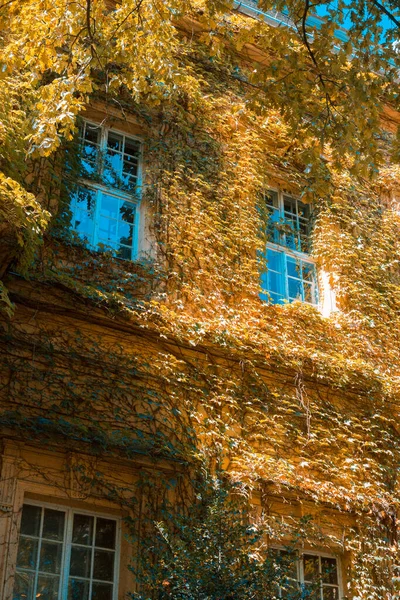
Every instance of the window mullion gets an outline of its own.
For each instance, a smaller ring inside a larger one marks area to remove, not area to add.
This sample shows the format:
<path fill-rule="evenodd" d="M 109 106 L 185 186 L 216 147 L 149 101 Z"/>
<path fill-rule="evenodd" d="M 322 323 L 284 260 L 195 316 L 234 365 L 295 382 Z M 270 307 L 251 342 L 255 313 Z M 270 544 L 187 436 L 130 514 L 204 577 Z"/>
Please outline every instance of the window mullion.
<path fill-rule="evenodd" d="M 119 521 L 116 521 L 115 536 L 114 564 L 113 579 L 112 586 L 113 584 L 112 592 L 112 596 L 113 600 L 118 600 L 118 585 L 119 575 L 118 570 L 120 558 L 121 545 L 120 534 L 120 525 Z"/>
<path fill-rule="evenodd" d="M 108 129 L 102 126 L 101 130 L 99 159 L 99 163 L 98 174 L 101 182 L 103 177 L 104 165 L 106 158 L 108 139 Z"/>
<path fill-rule="evenodd" d="M 136 259 L 138 255 L 139 239 L 140 216 L 140 214 L 138 202 L 135 202 L 134 215 L 134 222 L 133 239 L 132 256 L 132 260 Z"/>
<path fill-rule="evenodd" d="M 92 537 L 91 554 L 90 575 L 89 590 L 89 600 L 93 599 L 92 598 L 93 577 L 94 563 L 94 555 L 95 541 L 97 525 L 97 518 L 98 517 L 94 516 L 93 521 L 93 533 Z"/>
<path fill-rule="evenodd" d="M 300 222 L 299 213 L 298 200 L 296 197 L 295 202 L 295 221 L 296 225 L 295 236 L 295 246 L 300 252 L 302 249 L 301 245 L 300 232 Z"/>
<path fill-rule="evenodd" d="M 323 591 L 322 572 L 322 559 L 320 554 L 319 557 L 319 575 L 320 579 L 319 583 L 320 589 L 320 599 L 323 600 Z"/>
<path fill-rule="evenodd" d="M 282 192 L 278 192 L 278 214 L 279 218 L 278 223 L 282 223 L 281 224 L 285 222 L 284 205 L 283 196 Z M 286 237 L 284 232 L 280 231 L 279 234 L 278 238 L 279 240 L 279 244 L 286 245 Z"/>
<path fill-rule="evenodd" d="M 299 260 L 300 268 L 300 280 L 301 298 L 302 302 L 305 302 L 304 280 L 303 275 L 303 261 L 301 260 Z"/>
<path fill-rule="evenodd" d="M 36 598 L 36 596 L 38 581 L 40 565 L 40 557 L 42 541 L 43 530 L 44 516 L 44 509 L 42 506 L 41 513 L 41 518 L 38 543 L 37 558 L 35 574 L 33 590 L 33 597 Z"/>
<path fill-rule="evenodd" d="M 282 252 L 283 258 L 284 275 L 285 295 L 286 300 L 289 300 L 289 282 L 288 273 L 287 260 L 288 256 L 286 252 Z"/>
<path fill-rule="evenodd" d="M 71 510 L 65 511 L 65 518 L 66 522 L 65 527 L 64 553 L 64 557 L 62 563 L 63 566 L 61 576 L 62 581 L 61 582 L 62 587 L 61 600 L 67 600 L 68 594 L 68 586 L 69 580 L 70 566 L 72 547 L 72 538 L 73 518 L 73 514 Z"/>
<path fill-rule="evenodd" d="M 94 221 L 93 228 L 94 226 L 93 237 L 93 248 L 97 250 L 98 242 L 98 238 L 100 219 L 100 209 L 102 192 L 98 187 L 96 190 L 96 202 L 94 214 Z"/>
<path fill-rule="evenodd" d="M 125 144 L 126 136 L 124 135 L 123 134 L 122 139 L 121 158 L 121 172 L 119 176 L 122 183 L 123 179 L 124 162 L 125 150 Z"/>

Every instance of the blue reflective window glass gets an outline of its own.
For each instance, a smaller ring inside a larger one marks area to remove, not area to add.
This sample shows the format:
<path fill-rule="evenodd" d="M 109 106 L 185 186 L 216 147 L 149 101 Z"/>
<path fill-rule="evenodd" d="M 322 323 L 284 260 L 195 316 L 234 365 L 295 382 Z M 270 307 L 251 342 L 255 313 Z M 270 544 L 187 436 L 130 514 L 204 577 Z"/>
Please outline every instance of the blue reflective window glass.
<path fill-rule="evenodd" d="M 133 204 L 130 202 L 124 201 L 120 203 L 119 215 L 121 220 L 131 224 L 133 224 L 135 219 L 135 208 Z"/>
<path fill-rule="evenodd" d="M 86 122 L 84 122 L 81 133 L 82 147 L 82 165 L 83 175 L 87 177 L 93 176 L 99 167 L 100 146 L 101 132 L 101 128 Z"/>
<path fill-rule="evenodd" d="M 78 187 L 73 195 L 71 207 L 73 215 L 72 222 L 72 229 L 78 233 L 80 237 L 90 242 L 93 242 L 94 228 L 94 220 L 96 204 L 96 191 L 92 189 L 83 187 Z"/>
<path fill-rule="evenodd" d="M 283 302 L 285 298 L 285 286 L 284 263 L 284 254 L 280 252 L 268 248 L 267 253 L 267 275 L 266 282 L 267 284 L 266 289 L 270 295 L 272 303 Z"/>
<path fill-rule="evenodd" d="M 122 174 L 122 154 L 113 151 L 109 151 L 105 158 L 105 162 L 103 175 L 104 183 L 111 186 L 116 187 L 120 187 L 122 182 L 121 178 Z"/>
<path fill-rule="evenodd" d="M 290 196 L 270 190 L 263 195 L 268 218 L 266 223 L 268 244 L 266 256 L 267 260 L 267 271 L 261 274 L 261 287 L 266 292 L 261 294 L 262 299 L 278 302 L 291 301 L 298 299 L 313 304 L 317 304 L 317 282 L 315 265 L 303 259 L 303 255 L 310 251 L 310 206 Z"/>
<path fill-rule="evenodd" d="M 288 290 L 289 300 L 296 300 L 294 299 L 303 300 L 302 283 L 300 280 L 291 278 L 289 276 L 288 281 Z"/>
<path fill-rule="evenodd" d="M 118 216 L 118 201 L 116 197 L 108 195 L 104 193 L 101 196 L 101 202 L 100 209 L 101 215 L 110 218 L 116 219 Z"/>
<path fill-rule="evenodd" d="M 133 242 L 133 226 L 127 223 L 122 222 L 118 222 L 118 241 L 120 244 L 127 245 L 131 246 Z"/>
<path fill-rule="evenodd" d="M 302 262 L 302 267 L 303 279 L 306 281 L 313 282 L 315 281 L 316 273 L 315 265 L 311 263 L 307 263 L 303 261 Z"/>
<path fill-rule="evenodd" d="M 298 260 L 290 256 L 287 256 L 287 270 L 288 276 L 297 278 L 301 278 L 301 267 L 300 260 Z"/>
<path fill-rule="evenodd" d="M 107 145 L 110 150 L 119 151 L 117 152 L 122 152 L 123 148 L 123 136 L 114 132 L 109 132 L 108 134 Z"/>
<path fill-rule="evenodd" d="M 99 222 L 98 237 L 99 241 L 106 243 L 115 242 L 117 238 L 117 222 L 118 221 L 101 216 L 100 215 Z"/>
<path fill-rule="evenodd" d="M 140 142 L 117 132 L 103 129 L 99 126 L 83 121 L 80 131 L 82 150 L 83 179 L 92 179 L 91 183 L 85 181 L 85 186 L 79 186 L 71 198 L 72 220 L 72 228 L 95 249 L 112 249 L 117 256 L 132 259 L 134 255 L 133 249 L 135 237 L 136 207 L 132 191 L 136 191 L 139 176 Z M 96 172 L 96 178 L 88 177 Z M 129 191 L 131 196 L 126 197 Z"/>

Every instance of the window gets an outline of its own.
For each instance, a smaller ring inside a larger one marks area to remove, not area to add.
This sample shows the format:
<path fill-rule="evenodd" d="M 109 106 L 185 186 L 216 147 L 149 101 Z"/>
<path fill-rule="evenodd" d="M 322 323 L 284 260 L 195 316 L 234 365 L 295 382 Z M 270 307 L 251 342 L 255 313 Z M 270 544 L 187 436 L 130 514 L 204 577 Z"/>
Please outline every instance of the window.
<path fill-rule="evenodd" d="M 290 552 L 285 550 L 271 549 L 270 554 L 274 561 L 275 575 L 278 582 L 275 593 L 275 598 L 285 598 L 289 600 L 292 597 L 298 596 L 299 588 L 298 563 L 298 554 L 295 552 Z"/>
<path fill-rule="evenodd" d="M 293 597 L 297 597 L 300 589 L 303 596 L 313 600 L 338 600 L 341 598 L 339 580 L 339 569 L 337 559 L 331 556 L 309 553 L 305 553 L 299 556 L 296 552 L 289 552 L 285 550 L 272 549 L 271 553 L 274 558 L 275 569 L 279 582 L 277 588 L 276 597 L 288 600 Z"/>
<path fill-rule="evenodd" d="M 303 554 L 301 562 L 301 576 L 303 583 L 305 589 L 313 590 L 313 597 L 317 600 L 337 600 L 340 598 L 339 591 L 339 584 L 337 560 L 332 557 L 310 554 Z"/>
<path fill-rule="evenodd" d="M 141 145 L 139 140 L 100 126 L 84 121 L 80 130 L 82 176 L 73 195 L 71 203 L 72 217 L 72 229 L 94 249 L 106 249 L 121 258 L 130 260 L 135 258 L 137 251 L 138 219 L 137 203 L 140 186 Z"/>
<path fill-rule="evenodd" d="M 264 197 L 264 208 L 266 212 L 267 244 L 266 257 L 268 270 L 261 276 L 261 284 L 264 292 L 261 297 L 274 303 L 290 302 L 297 299 L 310 304 L 317 304 L 318 300 L 316 270 L 314 262 L 309 258 L 311 218 L 310 207 L 296 199 L 280 192 L 269 190 Z"/>
<path fill-rule="evenodd" d="M 116 584 L 117 568 L 117 520 L 76 511 L 24 503 L 22 514 L 13 597 L 13 600 L 95 600 L 115 600 L 117 596 Z"/>

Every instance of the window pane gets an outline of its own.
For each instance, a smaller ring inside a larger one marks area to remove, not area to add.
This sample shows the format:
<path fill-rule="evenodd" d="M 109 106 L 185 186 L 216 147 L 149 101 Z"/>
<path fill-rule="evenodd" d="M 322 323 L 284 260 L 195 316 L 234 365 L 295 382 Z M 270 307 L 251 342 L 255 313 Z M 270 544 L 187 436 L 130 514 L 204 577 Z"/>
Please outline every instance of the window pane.
<path fill-rule="evenodd" d="M 297 552 L 292 552 L 281 550 L 280 554 L 282 558 L 282 563 L 285 569 L 287 576 L 296 580 L 297 580 L 298 576 L 298 562 L 299 558 Z"/>
<path fill-rule="evenodd" d="M 123 246 L 120 246 L 118 250 L 118 257 L 127 260 L 132 260 L 133 258 L 133 252 L 132 248 Z"/>
<path fill-rule="evenodd" d="M 303 269 L 303 279 L 311 282 L 315 281 L 315 265 L 313 264 L 307 263 L 303 261 L 302 265 Z"/>
<path fill-rule="evenodd" d="M 269 215 L 269 220 L 267 226 L 267 237 L 269 241 L 276 243 L 281 243 L 281 238 L 279 224 L 281 220 L 281 216 L 279 208 L 279 203 L 278 196 L 277 192 L 271 191 L 269 190 L 265 195 L 265 201 L 267 212 Z"/>
<path fill-rule="evenodd" d="M 44 538 L 57 540 L 62 541 L 64 534 L 64 527 L 65 513 L 57 510 L 45 509 L 44 514 L 43 531 L 42 535 Z"/>
<path fill-rule="evenodd" d="M 286 295 L 285 288 L 285 276 L 283 270 L 284 266 L 283 263 L 283 253 L 268 249 L 267 250 L 267 290 L 270 294 L 272 302 L 277 303 L 283 301 Z"/>
<path fill-rule="evenodd" d="M 90 577 L 91 559 L 91 549 L 73 546 L 71 550 L 70 569 L 70 575 L 74 577 L 81 577 L 88 578 Z"/>
<path fill-rule="evenodd" d="M 95 542 L 96 546 L 106 548 L 115 549 L 115 544 L 116 522 L 112 520 L 100 518 L 97 518 L 96 529 L 96 538 Z"/>
<path fill-rule="evenodd" d="M 338 587 L 330 587 L 324 586 L 323 589 L 323 600 L 339 600 L 339 591 Z"/>
<path fill-rule="evenodd" d="M 94 582 L 92 586 L 92 600 L 112 600 L 112 595 L 113 587 L 111 584 L 99 583 Z"/>
<path fill-rule="evenodd" d="M 121 152 L 123 148 L 123 136 L 114 132 L 109 132 L 108 135 L 108 147 L 112 150 L 120 151 Z"/>
<path fill-rule="evenodd" d="M 101 214 L 107 217 L 116 219 L 118 217 L 118 207 L 119 201 L 115 196 L 111 196 L 106 194 L 102 194 L 101 199 L 101 206 L 100 210 Z"/>
<path fill-rule="evenodd" d="M 300 281 L 296 279 L 288 278 L 288 282 L 289 300 L 293 300 L 297 299 L 302 300 L 302 286 L 301 281 Z"/>
<path fill-rule="evenodd" d="M 287 196 L 284 196 L 284 218 L 286 226 L 285 231 L 285 245 L 292 249 L 304 252 L 308 252 L 308 223 L 309 207 L 301 202 Z"/>
<path fill-rule="evenodd" d="M 311 234 L 310 227 L 310 206 L 302 203 L 298 201 L 298 209 L 299 231 L 299 235 L 300 245 L 299 250 L 306 253 L 310 252 L 310 238 Z"/>
<path fill-rule="evenodd" d="M 34 578 L 34 573 L 20 572 L 16 572 L 14 581 L 13 600 L 34 600 L 33 594 Z"/>
<path fill-rule="evenodd" d="M 37 587 L 36 592 L 36 599 L 45 600 L 58 600 L 59 581 L 59 577 L 53 577 L 45 575 L 39 575 Z"/>
<path fill-rule="evenodd" d="M 94 223 L 92 215 L 82 211 L 76 211 L 75 215 L 75 219 L 73 225 L 73 229 L 78 233 L 81 238 L 90 242 L 92 241 L 93 237 Z"/>
<path fill-rule="evenodd" d="M 82 165 L 83 175 L 89 178 L 95 174 L 97 169 L 98 161 L 99 148 L 90 144 L 86 143 L 83 148 L 82 153 L 82 159 L 81 163 Z"/>
<path fill-rule="evenodd" d="M 314 555 L 309 555 L 303 554 L 304 576 L 304 581 L 314 581 L 318 580 L 319 576 L 319 557 Z"/>
<path fill-rule="evenodd" d="M 99 230 L 98 235 L 99 239 L 104 243 L 112 243 L 117 241 L 117 221 L 110 219 L 101 216 L 99 220 Z"/>
<path fill-rule="evenodd" d="M 83 174 L 87 176 L 93 175 L 97 169 L 98 165 L 99 149 L 101 131 L 100 127 L 94 126 L 88 123 L 85 123 L 83 128 L 82 143 L 82 162 Z"/>
<path fill-rule="evenodd" d="M 61 568 L 62 550 L 62 544 L 53 542 L 42 541 L 40 553 L 40 557 L 39 570 L 50 573 L 60 573 Z"/>
<path fill-rule="evenodd" d="M 19 541 L 18 549 L 17 562 L 17 567 L 35 570 L 37 562 L 38 542 L 39 541 L 28 538 L 21 537 Z"/>
<path fill-rule="evenodd" d="M 138 170 L 138 162 L 139 156 L 140 146 L 139 142 L 125 138 L 125 145 L 123 159 L 122 172 L 124 185 L 129 189 L 133 191 L 137 184 Z"/>
<path fill-rule="evenodd" d="M 92 212 L 94 210 L 96 202 L 96 194 L 95 190 L 89 188 L 83 187 L 78 187 L 73 195 L 73 199 L 74 203 L 77 208 L 88 212 Z"/>
<path fill-rule="evenodd" d="M 289 214 L 287 215 L 296 215 L 297 211 L 296 204 L 297 206 L 296 199 L 293 198 L 289 196 L 283 196 L 284 212 Z"/>
<path fill-rule="evenodd" d="M 73 527 L 72 542 L 77 544 L 88 545 L 92 545 L 93 533 L 93 526 L 94 518 L 87 515 L 75 514 L 73 518 Z"/>
<path fill-rule="evenodd" d="M 273 208 L 278 208 L 279 206 L 278 200 L 278 196 L 277 192 L 272 190 L 268 190 L 265 194 L 265 202 L 267 206 L 268 207 L 272 209 Z"/>
<path fill-rule="evenodd" d="M 321 557 L 322 581 L 325 583 L 336 584 L 338 583 L 337 570 L 337 562 L 335 558 Z"/>
<path fill-rule="evenodd" d="M 267 252 L 267 259 L 268 269 L 277 272 L 282 273 L 283 271 L 283 265 L 282 261 L 283 253 L 268 249 Z"/>
<path fill-rule="evenodd" d="M 21 528 L 20 530 L 21 534 L 27 535 L 34 536 L 38 537 L 40 532 L 41 508 L 36 506 L 28 505 L 23 506 L 21 521 Z"/>
<path fill-rule="evenodd" d="M 100 141 L 101 128 L 98 126 L 85 122 L 84 125 L 84 140 L 90 142 L 94 144 L 98 144 Z"/>
<path fill-rule="evenodd" d="M 96 203 L 96 192 L 88 188 L 79 187 L 73 197 L 71 206 L 73 214 L 72 227 L 82 238 L 86 239 L 90 242 L 93 238 L 94 224 L 94 215 Z"/>
<path fill-rule="evenodd" d="M 283 278 L 282 274 L 273 272 L 274 271 L 269 271 L 269 280 L 268 291 L 277 293 L 283 295 L 284 291 L 284 285 Z"/>
<path fill-rule="evenodd" d="M 287 256 L 287 272 L 289 277 L 294 277 L 300 279 L 301 279 L 301 268 L 300 261 L 293 258 L 289 256 Z"/>
<path fill-rule="evenodd" d="M 321 600 L 321 590 L 319 584 L 315 583 L 315 584 L 308 583 L 310 584 L 304 584 L 302 587 L 304 591 L 301 597 L 302 598 L 307 598 L 307 600 Z"/>
<path fill-rule="evenodd" d="M 138 166 L 137 162 L 131 159 L 132 160 L 125 160 L 124 158 L 123 165 L 123 170 L 124 174 L 134 177 L 136 177 L 137 176 Z"/>
<path fill-rule="evenodd" d="M 133 226 L 123 222 L 119 222 L 118 227 L 118 243 L 128 246 L 132 246 L 133 244 Z"/>
<path fill-rule="evenodd" d="M 89 581 L 84 581 L 70 578 L 68 586 L 68 600 L 89 600 Z"/>
<path fill-rule="evenodd" d="M 315 295 L 313 291 L 313 285 L 306 282 L 303 283 L 304 295 L 304 301 L 311 304 L 315 304 L 316 302 Z"/>
<path fill-rule="evenodd" d="M 134 223 L 135 213 L 135 205 L 129 202 L 125 201 L 121 203 L 119 211 L 121 220 L 127 223 L 133 224 Z"/>
<path fill-rule="evenodd" d="M 122 170 L 122 155 L 109 150 L 105 159 L 105 163 L 103 177 L 106 184 L 116 187 L 120 186 L 121 182 Z"/>
<path fill-rule="evenodd" d="M 126 160 L 130 160 L 133 158 L 137 159 L 139 155 L 140 149 L 140 142 L 129 138 L 125 138 L 125 143 L 124 152 L 126 156 L 125 157 Z"/>
<path fill-rule="evenodd" d="M 297 598 L 299 590 L 297 564 L 298 566 L 298 554 L 295 552 L 291 552 L 283 550 L 271 549 L 270 552 L 274 560 L 274 574 L 277 582 L 275 586 L 275 590 L 276 598 L 283 598 L 287 599 L 292 598 Z"/>
<path fill-rule="evenodd" d="M 113 581 L 114 561 L 114 552 L 107 551 L 101 550 L 95 550 L 94 555 L 94 559 L 93 578 L 106 581 Z"/>

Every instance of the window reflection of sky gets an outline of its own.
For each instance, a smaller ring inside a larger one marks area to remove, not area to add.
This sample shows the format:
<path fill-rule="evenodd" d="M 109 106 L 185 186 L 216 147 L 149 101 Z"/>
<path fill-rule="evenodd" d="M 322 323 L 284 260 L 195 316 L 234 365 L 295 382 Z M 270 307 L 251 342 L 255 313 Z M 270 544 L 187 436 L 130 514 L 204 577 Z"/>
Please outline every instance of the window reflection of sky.
<path fill-rule="evenodd" d="M 135 216 L 136 207 L 134 202 L 120 196 L 118 190 L 133 191 L 137 188 L 140 150 L 140 142 L 113 131 L 105 131 L 101 128 L 88 122 L 83 122 L 81 131 L 82 149 L 82 175 L 88 183 L 79 185 L 73 195 L 71 206 L 73 214 L 72 225 L 77 234 L 92 247 L 109 250 L 122 258 L 133 259 Z M 105 187 L 110 188 L 108 193 Z"/>

